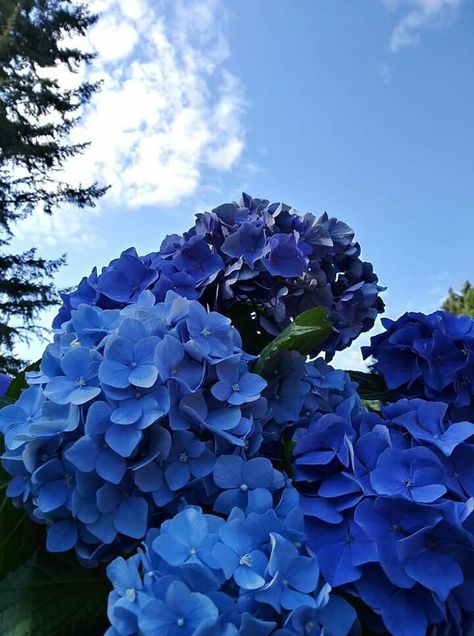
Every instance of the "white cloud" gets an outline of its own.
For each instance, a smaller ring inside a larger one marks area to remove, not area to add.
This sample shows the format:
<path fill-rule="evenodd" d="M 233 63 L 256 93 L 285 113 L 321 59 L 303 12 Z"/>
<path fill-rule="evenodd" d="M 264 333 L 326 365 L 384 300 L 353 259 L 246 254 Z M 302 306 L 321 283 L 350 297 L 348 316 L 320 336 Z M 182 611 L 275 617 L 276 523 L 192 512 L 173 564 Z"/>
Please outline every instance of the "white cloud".
<path fill-rule="evenodd" d="M 84 154 L 69 161 L 64 176 L 73 182 L 89 183 L 95 180 L 113 186 L 102 202 L 128 209 L 145 205 L 170 205 L 197 194 L 215 172 L 226 172 L 237 165 L 243 149 L 245 133 L 243 122 L 246 105 L 238 79 L 225 66 L 230 51 L 225 35 L 227 15 L 222 0 L 176 0 L 172 2 L 151 0 L 93 0 L 90 7 L 102 15 L 89 34 L 90 43 L 98 53 L 91 75 L 92 79 L 104 78 L 103 89 L 85 109 L 81 125 L 72 131 L 72 141 L 91 140 L 91 145 Z M 49 244 L 91 240 L 82 231 L 82 226 L 91 219 L 69 208 L 51 218 L 36 214 L 19 224 L 17 236 Z"/>
<path fill-rule="evenodd" d="M 369 368 L 370 359 L 366 360 L 363 359 L 360 347 L 369 345 L 371 337 L 384 331 L 380 317 L 377 318 L 373 327 L 369 332 L 361 334 L 352 344 L 351 346 L 344 350 L 336 353 L 331 364 L 336 368 L 347 370 L 362 371 L 367 372 Z"/>
<path fill-rule="evenodd" d="M 390 9 L 405 9 L 405 14 L 395 27 L 392 33 L 390 43 L 390 48 L 394 53 L 407 46 L 415 46 L 420 44 L 422 31 L 428 29 L 438 29 L 443 27 L 452 23 L 456 15 L 462 0 L 384 0 L 384 2 Z"/>
<path fill-rule="evenodd" d="M 367 364 L 362 358 L 360 350 L 360 343 L 354 343 L 349 348 L 337 353 L 331 363 L 331 365 L 338 369 L 367 372 L 369 370 Z"/>

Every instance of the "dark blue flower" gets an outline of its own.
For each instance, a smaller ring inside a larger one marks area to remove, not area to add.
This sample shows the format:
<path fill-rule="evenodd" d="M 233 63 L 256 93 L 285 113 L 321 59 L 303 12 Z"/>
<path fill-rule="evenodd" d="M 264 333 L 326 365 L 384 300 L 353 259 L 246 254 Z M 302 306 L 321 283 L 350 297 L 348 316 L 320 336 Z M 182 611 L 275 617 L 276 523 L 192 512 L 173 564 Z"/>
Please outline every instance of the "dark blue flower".
<path fill-rule="evenodd" d="M 271 537 L 271 553 L 267 569 L 267 573 L 271 578 L 267 584 L 256 593 L 256 600 L 270 604 L 278 613 L 282 608 L 292 610 L 300 606 L 311 606 L 316 607 L 316 603 L 311 594 L 316 589 L 319 579 L 319 568 L 317 560 L 313 557 L 301 556 L 295 546 L 286 539 L 275 533 Z"/>
<path fill-rule="evenodd" d="M 171 490 L 177 490 L 187 485 L 191 478 L 202 478 L 212 473 L 216 459 L 214 454 L 206 444 L 198 439 L 191 431 L 175 431 L 172 435 L 171 451 L 167 458 L 164 468 L 164 475 L 168 485 Z"/>
<path fill-rule="evenodd" d="M 430 503 L 443 496 L 448 491 L 445 485 L 446 477 L 442 464 L 434 453 L 425 447 L 415 447 L 404 450 L 393 448 L 386 448 L 379 457 L 376 465 L 370 476 L 370 483 L 378 495 L 403 496 L 421 503 Z"/>
<path fill-rule="evenodd" d="M 186 386 L 193 390 L 197 389 L 202 380 L 203 370 L 202 365 L 186 354 L 185 346 L 176 338 L 167 334 L 156 348 L 156 367 L 162 381 L 166 381 L 172 379 L 181 382 Z"/>
<path fill-rule="evenodd" d="M 281 474 L 276 471 L 268 459 L 259 457 L 244 461 L 241 457 L 234 455 L 222 455 L 217 459 L 214 471 L 214 480 L 217 485 L 224 490 L 217 498 L 213 508 L 218 512 L 230 512 L 234 506 L 250 511 L 264 511 L 272 506 L 271 490 L 282 486 L 283 481 Z"/>
<path fill-rule="evenodd" d="M 358 580 L 363 574 L 362 566 L 368 563 L 377 561 L 377 550 L 376 545 L 371 539 L 349 516 L 341 524 L 330 524 L 319 521 L 314 518 L 307 518 L 308 540 L 310 548 L 317 557 L 323 574 L 326 580 L 334 587 Z"/>
<path fill-rule="evenodd" d="M 214 397 L 220 401 L 239 406 L 247 402 L 251 402 L 259 399 L 261 393 L 266 386 L 266 381 L 258 375 L 247 371 L 246 365 L 242 365 L 241 361 L 238 359 L 233 359 L 225 360 L 216 365 L 216 370 L 219 381 L 212 387 L 211 391 Z"/>
<path fill-rule="evenodd" d="M 255 337 L 247 346 L 265 342 L 262 331 L 276 336 L 298 313 L 315 306 L 327 307 L 334 330 L 321 348 L 329 355 L 349 345 L 361 332 L 371 329 L 378 313 L 384 310 L 379 295 L 382 290 L 370 264 L 360 261 L 360 246 L 354 242 L 354 234 L 346 224 L 324 214 L 318 219 L 311 214 L 300 215 L 288 205 L 250 197 L 244 194 L 240 203 L 223 204 L 209 212 L 198 214 L 195 225 L 182 235 L 166 237 L 159 251 L 140 257 L 132 247 L 98 273 L 95 268 L 90 276 L 82 280 L 75 291 L 62 295 L 63 305 L 54 321 L 55 328 L 61 326 L 82 303 L 108 309 L 119 309 L 137 300 L 141 290 L 151 290 L 157 301 L 163 301 L 168 291 L 172 290 L 189 299 L 200 299 L 204 306 L 235 317 L 235 303 L 250 304 L 256 313 L 251 318 L 255 326 Z"/>
<path fill-rule="evenodd" d="M 112 262 L 105 272 L 99 277 L 96 288 L 99 293 L 104 295 L 113 300 L 123 303 L 128 303 L 136 301 L 140 293 L 154 282 L 157 277 L 157 272 L 147 267 L 137 255 L 135 251 L 130 250 L 123 253 L 118 260 Z"/>
<path fill-rule="evenodd" d="M 412 312 L 405 313 L 395 321 L 383 320 L 386 331 L 373 337 L 370 346 L 362 349 L 365 357 L 374 356 L 373 369 L 383 376 L 388 387 L 394 391 L 397 397 L 414 398 L 443 401 L 449 405 L 449 416 L 455 420 L 472 419 L 474 398 L 474 318 L 465 316 L 456 316 L 444 311 L 438 311 L 428 315 Z"/>
<path fill-rule="evenodd" d="M 321 474 L 321 466 L 325 472 L 332 463 L 337 462 L 347 467 L 349 463 L 350 446 L 348 442 L 354 433 L 351 425 L 344 419 L 336 415 L 327 414 L 312 421 L 306 429 L 299 429 L 295 436 L 296 443 L 293 450 L 295 471 L 295 477 L 300 480 L 311 481 L 317 479 L 316 475 Z"/>
<path fill-rule="evenodd" d="M 280 632 L 281 636 L 288 636 L 291 634 L 296 634 L 302 636 L 319 636 L 326 633 L 332 636 L 342 636 L 348 633 L 356 619 L 356 613 L 353 607 L 345 600 L 341 597 L 334 594 L 329 594 L 330 587 L 326 584 L 315 599 L 316 607 L 302 605 L 293 610 L 285 623 L 285 629 Z"/>
<path fill-rule="evenodd" d="M 264 259 L 262 259 L 262 263 L 267 270 L 272 276 L 293 277 L 297 277 L 302 275 L 305 269 L 307 262 L 305 255 L 298 247 L 298 239 L 294 232 L 289 234 L 274 234 L 270 240 L 268 246 L 268 252 Z"/>
<path fill-rule="evenodd" d="M 4 396 L 8 389 L 8 388 L 11 383 L 12 379 L 11 377 L 7 375 L 2 373 L 1 375 L 0 373 L 0 396 Z"/>
<path fill-rule="evenodd" d="M 428 402 L 420 400 L 403 400 L 385 409 L 386 416 L 391 418 L 397 424 L 410 433 L 417 442 L 425 443 L 442 451 L 448 457 L 458 445 L 474 435 L 474 422 L 462 422 L 448 423 L 445 419 L 447 406 L 440 402 Z"/>
<path fill-rule="evenodd" d="M 253 267 L 256 261 L 262 258 L 264 253 L 265 241 L 264 225 L 253 224 L 252 222 L 246 222 L 241 224 L 236 231 L 228 236 L 221 247 L 222 251 L 227 255 L 237 259 L 242 257 L 249 267 Z"/>

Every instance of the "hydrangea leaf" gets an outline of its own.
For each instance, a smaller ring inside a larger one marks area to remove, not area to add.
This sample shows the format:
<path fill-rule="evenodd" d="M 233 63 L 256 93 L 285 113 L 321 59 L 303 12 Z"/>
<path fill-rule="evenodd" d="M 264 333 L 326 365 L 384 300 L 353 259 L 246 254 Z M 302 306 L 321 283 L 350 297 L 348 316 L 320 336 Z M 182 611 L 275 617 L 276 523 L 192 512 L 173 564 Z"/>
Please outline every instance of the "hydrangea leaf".
<path fill-rule="evenodd" d="M 362 399 L 375 402 L 379 401 L 385 403 L 395 401 L 397 399 L 392 392 L 388 389 L 382 376 L 374 373 L 349 370 L 348 372 L 352 380 L 358 384 L 357 392 Z"/>
<path fill-rule="evenodd" d="M 8 573 L 16 568 L 22 563 L 31 557 L 43 540 L 44 534 L 44 526 L 37 525 L 30 520 L 24 510 L 15 508 L 10 501 L 5 496 L 5 490 L 2 488 L 0 499 L 0 579 Z M 3 472 L 0 476 L 2 483 L 7 481 L 7 477 Z M 0 633 L 5 633 L 0 629 Z"/>
<path fill-rule="evenodd" d="M 333 327 L 327 320 L 327 309 L 320 307 L 316 307 L 302 313 L 271 342 L 264 348 L 255 364 L 254 370 L 258 373 L 261 373 L 267 361 L 275 354 L 282 349 L 289 350 L 294 350 L 304 355 L 312 353 L 320 345 L 331 335 Z"/>
<path fill-rule="evenodd" d="M 28 372 L 39 371 L 41 362 L 42 361 L 38 360 L 27 367 L 14 378 L 10 384 L 8 388 L 4 397 L 5 399 L 5 404 L 1 404 L 0 406 L 6 405 L 6 399 L 10 402 L 14 402 L 19 398 L 21 393 L 24 389 L 28 387 L 26 379 L 26 373 Z"/>
<path fill-rule="evenodd" d="M 15 636 L 30 634 L 37 636 L 69 636 L 89 633 L 98 634 L 104 632 L 106 616 L 106 597 L 108 590 L 107 581 L 102 571 L 84 569 L 73 557 L 68 558 L 49 555 L 41 552 L 9 574 L 0 583 L 0 633 Z"/>

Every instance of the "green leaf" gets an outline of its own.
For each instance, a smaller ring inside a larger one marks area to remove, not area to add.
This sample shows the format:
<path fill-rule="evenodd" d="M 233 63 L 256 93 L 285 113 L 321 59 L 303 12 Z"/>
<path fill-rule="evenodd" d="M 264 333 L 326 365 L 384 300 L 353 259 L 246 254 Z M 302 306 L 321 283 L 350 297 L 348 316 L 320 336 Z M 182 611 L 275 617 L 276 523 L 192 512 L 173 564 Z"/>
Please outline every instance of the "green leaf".
<path fill-rule="evenodd" d="M 372 373 L 353 371 L 348 371 L 349 374 L 352 380 L 358 384 L 358 388 L 357 391 L 361 399 L 369 401 L 391 402 L 397 399 L 396 394 L 388 389 L 382 376 Z"/>
<path fill-rule="evenodd" d="M 81 636 L 86 633 L 91 636 L 103 634 L 106 627 L 106 603 L 109 587 L 103 570 L 87 570 L 81 567 L 74 557 L 49 554 L 44 550 L 45 526 L 33 522 L 23 510 L 15 508 L 5 494 L 7 484 L 11 477 L 0 468 L 0 636 Z M 26 387 L 25 372 L 39 369 L 39 363 L 32 364 L 12 382 L 0 406 L 14 402 Z M 0 435 L 0 454 L 2 451 L 2 440 Z"/>
<path fill-rule="evenodd" d="M 332 325 L 326 320 L 327 314 L 327 310 L 320 307 L 316 307 L 302 313 L 271 342 L 264 348 L 255 364 L 254 369 L 258 374 L 262 371 L 267 361 L 277 352 L 282 349 L 291 350 L 295 350 L 304 355 L 311 353 L 330 336 L 332 329 Z"/>
<path fill-rule="evenodd" d="M 103 570 L 89 570 L 81 567 L 74 558 L 40 552 L 0 582 L 0 636 L 7 636 L 90 636 L 98 636 L 104 633 L 106 626 L 106 605 L 109 586 Z"/>
<path fill-rule="evenodd" d="M 292 456 L 293 449 L 296 444 L 296 442 L 290 438 L 286 437 L 282 437 L 281 441 L 282 453 L 285 469 L 289 476 L 293 479 L 293 454 Z"/>
<path fill-rule="evenodd" d="M 12 503 L 5 495 L 6 484 L 2 484 L 0 500 L 0 578 L 2 578 L 10 572 L 32 557 L 44 541 L 45 531 L 45 526 L 33 522 L 27 515 L 24 510 L 15 508 Z"/>
<path fill-rule="evenodd" d="M 30 371 L 38 371 L 40 367 L 40 361 L 36 361 L 23 370 L 22 372 L 15 377 L 9 386 L 7 391 L 4 397 L 12 402 L 16 401 L 19 397 L 21 393 L 28 385 L 26 381 L 26 373 Z"/>

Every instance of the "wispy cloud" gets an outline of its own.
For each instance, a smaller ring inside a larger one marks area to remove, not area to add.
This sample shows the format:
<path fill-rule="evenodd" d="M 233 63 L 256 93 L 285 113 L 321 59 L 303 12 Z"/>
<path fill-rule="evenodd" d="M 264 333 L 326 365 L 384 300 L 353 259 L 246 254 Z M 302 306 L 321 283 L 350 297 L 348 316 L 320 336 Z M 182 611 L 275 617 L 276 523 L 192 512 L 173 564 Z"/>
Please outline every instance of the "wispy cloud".
<path fill-rule="evenodd" d="M 86 183 L 93 180 L 112 185 L 105 202 L 125 208 L 135 208 L 145 205 L 170 205 L 196 194 L 211 175 L 230 170 L 238 163 L 244 146 L 245 131 L 243 122 L 246 105 L 239 81 L 225 66 L 230 50 L 225 34 L 227 16 L 222 0 L 174 0 L 170 2 L 154 0 L 93 0 L 90 7 L 103 15 L 88 36 L 98 55 L 91 78 L 104 78 L 103 89 L 85 110 L 81 126 L 73 131 L 73 141 L 91 140 L 92 144 L 85 154 L 68 162 L 66 177 Z M 77 230 L 91 218 L 66 210 L 55 217 L 33 216 L 22 222 L 17 231 L 22 238 L 34 238 L 37 243 L 59 243 L 91 239 Z"/>
<path fill-rule="evenodd" d="M 394 53 L 405 47 L 419 45 L 421 41 L 421 34 L 424 30 L 431 29 L 439 29 L 451 24 L 455 18 L 462 0 L 383 0 L 385 4 L 391 9 L 404 11 L 404 15 L 402 16 L 392 32 L 390 43 L 390 48 Z"/>

